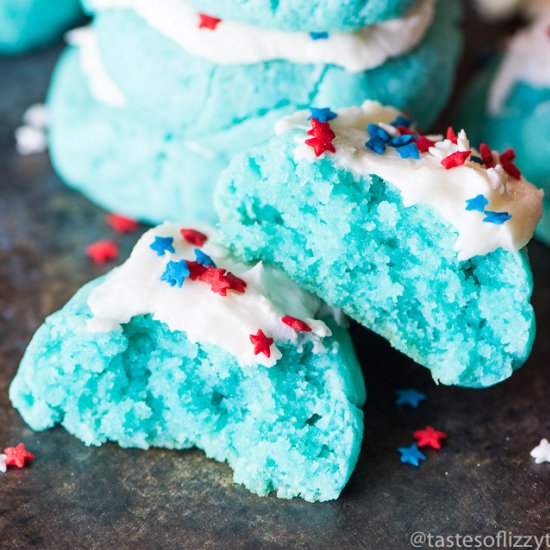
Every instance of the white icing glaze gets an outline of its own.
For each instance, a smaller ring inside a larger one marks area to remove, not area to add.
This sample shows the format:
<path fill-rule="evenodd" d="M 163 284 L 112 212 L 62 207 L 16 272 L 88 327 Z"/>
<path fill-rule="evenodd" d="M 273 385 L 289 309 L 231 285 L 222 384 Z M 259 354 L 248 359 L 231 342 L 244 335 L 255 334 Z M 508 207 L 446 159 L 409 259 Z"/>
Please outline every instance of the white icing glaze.
<path fill-rule="evenodd" d="M 433 20 L 435 0 L 418 0 L 416 5 L 401 19 L 390 20 L 350 33 L 330 33 L 328 39 L 313 40 L 310 34 L 305 32 L 287 32 L 256 27 L 233 21 L 221 21 L 215 30 L 199 29 L 199 14 L 183 0 L 92 0 L 91 5 L 96 9 L 123 8 L 132 9 L 151 26 L 178 44 L 188 53 L 223 65 L 250 64 L 274 60 L 286 60 L 297 63 L 312 63 L 335 64 L 355 73 L 380 66 L 390 58 L 398 56 L 409 51 L 420 42 Z"/>
<path fill-rule="evenodd" d="M 524 179 L 515 180 L 507 175 L 500 165 L 489 170 L 473 161 L 468 161 L 462 166 L 447 170 L 440 162 L 443 158 L 457 151 L 465 151 L 470 149 L 466 134 L 461 131 L 457 145 L 448 140 L 441 140 L 418 160 L 401 158 L 394 148 L 389 147 L 384 154 L 377 154 L 364 146 L 370 136 L 366 129 L 368 124 L 390 124 L 399 113 L 395 108 L 385 107 L 376 102 L 367 101 L 360 107 L 336 110 L 338 117 L 329 123 L 336 136 L 333 142 L 337 153 L 324 153 L 320 158 L 329 158 L 337 166 L 360 176 L 376 175 L 393 184 L 400 192 L 404 205 L 408 207 L 418 204 L 429 205 L 459 232 L 455 248 L 461 261 L 477 255 L 487 254 L 499 248 L 514 252 L 522 248 L 531 238 L 535 228 L 542 215 L 542 203 L 543 193 Z M 276 129 L 279 134 L 296 130 L 296 160 L 315 162 L 317 158 L 312 148 L 304 142 L 310 137 L 305 134 L 310 127 L 308 111 L 301 111 L 279 122 Z M 483 222 L 485 216 L 482 212 L 466 210 L 466 201 L 482 194 L 489 202 L 486 210 L 511 213 L 512 218 L 501 225 Z"/>
<path fill-rule="evenodd" d="M 218 267 L 227 269 L 248 283 L 244 294 L 229 291 L 225 297 L 213 292 L 209 285 L 200 281 L 185 280 L 182 287 L 172 286 L 160 279 L 169 261 L 195 260 L 194 246 L 187 243 L 180 234 L 181 225 L 166 223 L 147 232 L 138 242 L 128 260 L 109 274 L 104 282 L 92 291 L 88 303 L 93 315 L 88 324 L 89 330 L 101 332 L 113 330 L 138 315 L 151 314 L 155 320 L 166 323 L 171 330 L 184 332 L 191 341 L 216 345 L 235 356 L 242 365 L 260 364 L 269 367 L 275 365 L 281 355 L 276 343 L 289 342 L 301 349 L 306 342 L 313 342 L 313 352 L 325 351 L 322 339 L 331 334 L 329 327 L 317 318 L 327 312 L 322 301 L 301 289 L 280 271 L 265 267 L 260 263 L 253 266 L 238 263 L 230 257 L 228 251 L 212 242 L 213 230 L 202 226 L 196 228 L 211 237 L 201 249 L 214 260 Z M 262 354 L 254 355 L 250 334 L 256 334 L 259 329 L 274 340 L 269 358 Z M 175 252 L 159 256 L 150 247 L 156 236 L 173 237 Z M 298 332 L 280 321 L 283 316 L 295 317 L 307 323 L 313 332 Z"/>
<path fill-rule="evenodd" d="M 88 80 L 91 94 L 98 101 L 114 107 L 122 107 L 126 106 L 126 99 L 116 84 L 107 73 L 102 62 L 101 54 L 95 32 L 92 27 L 84 27 L 68 32 L 66 36 L 68 43 L 80 49 L 80 54 L 81 70 Z"/>
<path fill-rule="evenodd" d="M 550 27 L 550 10 L 533 21 L 530 26 L 518 32 L 511 40 L 504 59 L 492 84 L 489 96 L 489 110 L 491 114 L 497 114 L 501 112 L 506 99 L 516 83 L 523 82 L 536 87 L 550 88 L 550 35 L 548 31 Z"/>

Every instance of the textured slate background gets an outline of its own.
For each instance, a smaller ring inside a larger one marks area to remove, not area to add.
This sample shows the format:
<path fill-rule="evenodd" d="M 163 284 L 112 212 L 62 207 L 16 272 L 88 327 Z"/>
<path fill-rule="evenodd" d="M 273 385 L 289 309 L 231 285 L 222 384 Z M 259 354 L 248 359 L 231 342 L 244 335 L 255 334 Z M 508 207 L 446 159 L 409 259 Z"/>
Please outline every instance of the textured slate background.
<path fill-rule="evenodd" d="M 229 467 L 206 459 L 200 451 L 183 452 L 122 450 L 115 445 L 89 449 L 60 429 L 33 434 L 10 406 L 6 392 L 28 341 L 45 316 L 62 306 L 80 285 L 101 273 L 83 255 L 85 245 L 112 234 L 104 222 L 104 213 L 59 183 L 45 155 L 22 158 L 14 152 L 13 132 L 27 106 L 43 98 L 59 47 L 23 58 L 0 61 L 0 448 L 23 440 L 38 458 L 31 468 L 0 475 L 0 548 L 130 548 L 265 547 L 286 546 L 328 548 L 342 546 L 384 549 L 409 547 L 409 536 L 417 530 L 436 535 L 496 534 L 500 529 L 533 536 L 550 532 L 550 465 L 535 465 L 528 452 L 544 437 L 550 437 L 550 249 L 533 242 L 530 248 L 536 284 L 534 302 L 539 322 L 539 333 L 529 363 L 510 380 L 493 389 L 478 391 L 434 386 L 428 373 L 388 347 L 384 341 L 361 329 L 355 329 L 355 338 L 365 371 L 369 393 L 365 439 L 359 465 L 340 501 L 320 504 L 256 497 L 233 483 Z M 396 447 L 411 443 L 411 432 L 430 424 L 449 433 L 449 441 L 440 453 L 428 451 L 428 461 L 418 469 L 399 464 Z M 471 19 L 466 23 L 470 41 L 461 72 L 461 80 L 475 68 L 479 55 L 494 47 L 511 27 L 487 30 Z M 396 387 L 416 387 L 430 396 L 421 409 L 401 411 L 392 404 Z M 124 258 L 131 248 L 135 235 L 121 239 Z"/>

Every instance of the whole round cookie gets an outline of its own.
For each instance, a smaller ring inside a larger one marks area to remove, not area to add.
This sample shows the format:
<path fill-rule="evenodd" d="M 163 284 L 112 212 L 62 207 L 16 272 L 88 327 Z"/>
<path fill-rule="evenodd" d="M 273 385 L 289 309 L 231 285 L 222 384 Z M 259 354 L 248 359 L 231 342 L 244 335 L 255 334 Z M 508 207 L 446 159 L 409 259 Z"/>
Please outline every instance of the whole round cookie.
<path fill-rule="evenodd" d="M 56 39 L 68 28 L 82 17 L 79 0 L 34 0 L 1 0 L 0 5 L 0 54 L 11 54 L 22 53 L 38 47 L 43 46 Z"/>
<path fill-rule="evenodd" d="M 368 100 L 362 107 L 325 111 L 320 118 L 317 112 L 301 111 L 278 124 L 276 137 L 236 158 L 222 174 L 215 197 L 224 241 L 238 257 L 277 266 L 296 282 L 335 307 L 340 307 L 359 323 L 387 338 L 393 346 L 429 369 L 437 382 L 472 387 L 486 387 L 508 378 L 529 356 L 535 333 L 535 320 L 530 300 L 533 284 L 525 248 L 542 213 L 542 192 L 522 178 L 510 155 L 498 155 L 494 150 L 472 150 L 465 132 L 448 131 L 447 136 L 428 136 L 416 131 L 410 119 L 399 111 Z"/>
<path fill-rule="evenodd" d="M 526 28 L 517 33 L 511 40 L 503 57 L 484 70 L 475 80 L 465 94 L 454 118 L 468 128 L 475 143 L 490 143 L 501 151 L 512 148 L 517 156 L 518 163 L 527 178 L 545 190 L 544 210 L 545 214 L 535 233 L 537 237 L 550 244 L 550 39 L 548 32 L 550 25 L 550 10 L 541 14 Z"/>
<path fill-rule="evenodd" d="M 10 389 L 10 399 L 32 429 L 43 430 L 59 424 L 88 445 L 99 445 L 112 440 L 124 447 L 184 449 L 199 447 L 211 458 L 228 462 L 234 472 L 234 480 L 261 496 L 275 491 L 280 498 L 301 497 L 309 501 L 337 499 L 353 471 L 359 454 L 363 432 L 364 381 L 347 330 L 338 325 L 330 309 L 273 269 L 238 263 L 212 241 L 212 230 L 167 223 L 146 233 L 123 265 L 81 289 L 62 310 L 49 317 L 33 338 Z"/>
<path fill-rule="evenodd" d="M 180 0 L 170 3 L 171 10 L 162 12 L 161 7 L 129 0 L 131 7 L 119 8 L 105 0 L 92 29 L 73 35 L 73 42 L 80 52 L 80 69 L 73 63 L 62 63 L 53 80 L 49 98 L 52 109 L 52 152 L 57 169 L 65 181 L 104 205 L 131 216 L 152 222 L 167 219 L 205 219 L 216 217 L 210 205 L 211 191 L 220 170 L 234 154 L 268 138 L 275 121 L 301 107 L 358 104 L 368 97 L 392 102 L 415 115 L 427 127 L 447 101 L 460 49 L 458 4 L 421 0 L 415 16 L 404 19 L 397 25 L 379 27 L 359 36 L 344 33 L 316 40 L 308 33 L 281 33 L 223 21 L 205 29 L 198 13 Z M 95 107 L 79 115 L 77 101 L 71 104 L 73 80 L 81 91 L 86 84 Z M 120 155 L 116 151 L 135 148 L 149 151 L 141 157 Z M 390 40 L 401 28 L 408 31 L 405 39 Z M 103 126 L 103 139 L 98 141 L 93 133 Z M 111 147 L 113 156 L 104 153 Z M 59 112 L 72 115 L 57 117 Z"/>

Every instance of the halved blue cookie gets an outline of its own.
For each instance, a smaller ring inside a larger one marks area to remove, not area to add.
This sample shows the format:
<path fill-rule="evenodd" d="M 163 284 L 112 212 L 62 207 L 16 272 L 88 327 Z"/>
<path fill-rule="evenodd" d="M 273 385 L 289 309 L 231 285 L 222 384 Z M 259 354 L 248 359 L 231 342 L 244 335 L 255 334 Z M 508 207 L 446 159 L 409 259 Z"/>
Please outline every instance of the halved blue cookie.
<path fill-rule="evenodd" d="M 114 441 L 125 447 L 199 448 L 216 460 L 227 461 L 234 471 L 235 480 L 261 496 L 274 491 L 282 498 L 301 497 L 309 501 L 337 499 L 356 465 L 363 431 L 364 382 L 347 331 L 334 320 L 334 313 L 319 300 L 305 292 L 276 270 L 237 263 L 219 246 L 212 243 L 210 229 L 200 231 L 166 223 L 144 235 L 125 264 L 81 289 L 62 310 L 49 317 L 33 338 L 10 389 L 10 399 L 32 429 L 43 430 L 59 424 L 90 446 Z"/>
<path fill-rule="evenodd" d="M 520 176 L 510 156 L 483 149 L 482 155 L 471 149 L 465 133 L 449 131 L 446 139 L 441 136 L 424 136 L 415 131 L 410 119 L 395 109 L 367 101 L 362 107 L 337 110 L 324 109 L 300 112 L 278 124 L 278 134 L 268 142 L 235 159 L 221 177 L 215 198 L 225 244 L 240 257 L 279 267 L 302 286 L 389 340 L 392 345 L 432 371 L 435 381 L 472 387 L 488 386 L 505 379 L 528 358 L 536 329 L 531 303 L 532 279 L 525 249 L 542 212 L 542 193 Z"/>
<path fill-rule="evenodd" d="M 62 32 L 77 22 L 83 15 L 80 9 L 80 0 L 35 0 L 1 0 L 0 5 L 0 54 L 10 54 L 21 53 L 45 45 L 61 36 Z"/>

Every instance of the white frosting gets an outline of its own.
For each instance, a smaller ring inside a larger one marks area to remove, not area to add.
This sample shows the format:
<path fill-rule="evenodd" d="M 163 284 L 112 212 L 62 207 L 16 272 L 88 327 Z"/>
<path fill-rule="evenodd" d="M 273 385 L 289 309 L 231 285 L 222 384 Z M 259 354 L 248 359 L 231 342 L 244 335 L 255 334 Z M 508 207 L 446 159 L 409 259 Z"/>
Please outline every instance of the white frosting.
<path fill-rule="evenodd" d="M 440 140 L 428 153 L 420 154 L 420 159 L 402 159 L 394 148 L 388 147 L 384 154 L 378 154 L 364 146 L 370 136 L 366 129 L 368 124 L 390 124 L 399 113 L 395 108 L 385 107 L 374 101 L 366 101 L 362 106 L 337 110 L 338 117 L 329 123 L 336 136 L 333 142 L 336 153 L 323 153 L 322 157 L 330 158 L 334 164 L 359 176 L 376 175 L 391 183 L 400 191 L 404 205 L 408 207 L 418 204 L 429 205 L 459 232 L 455 248 L 461 261 L 477 255 L 483 255 L 500 248 L 516 253 L 529 241 L 542 214 L 542 204 L 543 192 L 523 179 L 516 180 L 508 176 L 500 165 L 489 170 L 473 161 L 468 161 L 462 166 L 447 170 L 440 162 L 443 158 L 457 151 L 465 151 L 470 149 L 466 134 L 461 131 L 457 145 L 448 140 Z M 309 137 L 306 133 L 310 127 L 308 111 L 301 111 L 281 121 L 277 126 L 277 134 L 297 130 L 295 138 L 296 144 L 295 159 L 315 162 L 317 158 L 312 148 L 305 143 Z M 486 210 L 511 213 L 512 218 L 501 225 L 484 222 L 485 215 L 481 212 L 466 210 L 466 201 L 482 194 L 489 202 Z"/>
<path fill-rule="evenodd" d="M 49 122 L 49 115 L 46 106 L 42 104 L 34 104 L 26 110 L 22 117 L 23 125 L 17 128 L 15 132 L 16 148 L 19 154 L 24 155 L 40 154 L 47 150 L 47 130 Z"/>
<path fill-rule="evenodd" d="M 102 60 L 101 54 L 95 31 L 90 27 L 84 27 L 68 32 L 66 36 L 68 43 L 80 49 L 80 54 L 81 70 L 88 80 L 91 94 L 98 101 L 113 107 L 122 107 L 126 106 L 126 99 L 121 91 L 105 70 Z"/>
<path fill-rule="evenodd" d="M 550 24 L 550 11 L 538 17 L 529 27 L 520 31 L 511 39 L 506 55 L 500 66 L 496 76 L 492 84 L 489 96 L 489 110 L 491 114 L 499 114 L 508 96 L 516 83 L 523 82 L 535 87 L 550 88 L 550 36 L 549 32 Z"/>
<path fill-rule="evenodd" d="M 250 64 L 274 60 L 286 60 L 296 63 L 311 63 L 334 64 L 353 72 L 360 72 L 380 66 L 389 59 L 409 51 L 419 43 L 430 26 L 434 16 L 434 0 L 418 0 L 416 4 L 403 18 L 386 21 L 354 32 L 344 32 L 330 33 L 328 39 L 314 40 L 307 32 L 287 32 L 256 27 L 233 21 L 222 20 L 214 30 L 199 29 L 199 13 L 182 0 L 94 0 L 90 3 L 94 9 L 124 8 L 132 9 L 151 26 L 178 44 L 188 53 L 223 65 Z"/>
<path fill-rule="evenodd" d="M 110 273 L 102 284 L 93 290 L 87 302 L 94 316 L 88 323 L 89 330 L 102 332 L 113 330 L 138 315 L 151 314 L 155 320 L 166 323 L 171 330 L 185 332 L 190 341 L 213 344 L 222 348 L 236 357 L 244 365 L 260 364 L 269 367 L 275 365 L 281 355 L 276 343 L 289 342 L 301 349 L 306 342 L 313 342 L 313 352 L 326 351 L 321 340 L 332 333 L 323 321 L 315 319 L 327 311 L 322 301 L 301 289 L 281 272 L 258 264 L 251 266 L 233 261 L 226 250 L 208 240 L 201 249 L 216 262 L 218 267 L 227 269 L 248 283 L 243 294 L 229 291 L 225 297 L 213 292 L 209 284 L 196 280 L 186 279 L 181 288 L 161 280 L 168 261 L 195 260 L 194 246 L 187 243 L 180 234 L 181 225 L 166 223 L 147 232 L 138 242 L 128 260 Z M 257 333 L 259 329 L 274 340 L 269 359 L 263 354 L 256 355 L 249 336 Z M 164 256 L 160 256 L 150 248 L 156 236 L 173 237 L 175 253 L 166 252 Z M 283 316 L 295 317 L 308 324 L 313 332 L 298 332 L 280 321 Z M 199 231 L 212 236 L 214 230 L 200 226 Z"/>

